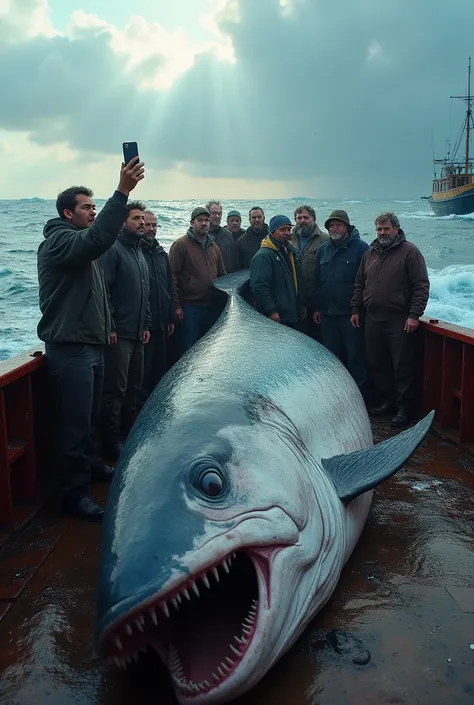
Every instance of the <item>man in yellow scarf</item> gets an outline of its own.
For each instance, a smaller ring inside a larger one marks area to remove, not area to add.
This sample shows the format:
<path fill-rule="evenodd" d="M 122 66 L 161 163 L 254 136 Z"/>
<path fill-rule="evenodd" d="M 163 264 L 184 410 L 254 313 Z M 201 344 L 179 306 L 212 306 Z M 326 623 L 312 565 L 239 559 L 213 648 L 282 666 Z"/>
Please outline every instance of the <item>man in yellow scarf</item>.
<path fill-rule="evenodd" d="M 291 220 L 285 215 L 276 215 L 270 220 L 269 229 L 269 234 L 262 242 L 259 250 L 251 261 L 250 274 L 250 285 L 255 301 L 255 307 L 259 312 L 275 321 L 294 328 L 305 313 L 301 303 L 300 284 L 300 265 L 297 251 L 289 243 L 292 225 Z"/>

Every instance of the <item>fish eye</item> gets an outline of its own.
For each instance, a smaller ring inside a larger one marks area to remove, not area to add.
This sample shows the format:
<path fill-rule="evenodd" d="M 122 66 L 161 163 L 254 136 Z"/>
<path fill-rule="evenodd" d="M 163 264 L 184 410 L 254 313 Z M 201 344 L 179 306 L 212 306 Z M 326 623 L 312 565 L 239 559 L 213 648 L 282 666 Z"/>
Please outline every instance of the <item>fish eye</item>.
<path fill-rule="evenodd" d="M 199 488 L 202 493 L 208 497 L 215 498 L 222 494 L 224 487 L 224 482 L 220 473 L 215 469 L 209 469 L 202 474 L 199 479 Z"/>

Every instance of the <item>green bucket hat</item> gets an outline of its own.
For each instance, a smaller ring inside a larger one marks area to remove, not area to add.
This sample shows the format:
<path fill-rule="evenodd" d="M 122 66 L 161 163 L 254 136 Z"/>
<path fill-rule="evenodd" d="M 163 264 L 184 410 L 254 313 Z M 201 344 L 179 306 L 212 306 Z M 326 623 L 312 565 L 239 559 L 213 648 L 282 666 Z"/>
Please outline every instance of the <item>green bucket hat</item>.
<path fill-rule="evenodd" d="M 329 217 L 326 221 L 324 225 L 327 230 L 329 225 L 332 220 L 336 220 L 344 222 L 349 228 L 351 224 L 349 218 L 349 217 L 346 211 L 338 209 L 335 210 L 333 210 Z"/>

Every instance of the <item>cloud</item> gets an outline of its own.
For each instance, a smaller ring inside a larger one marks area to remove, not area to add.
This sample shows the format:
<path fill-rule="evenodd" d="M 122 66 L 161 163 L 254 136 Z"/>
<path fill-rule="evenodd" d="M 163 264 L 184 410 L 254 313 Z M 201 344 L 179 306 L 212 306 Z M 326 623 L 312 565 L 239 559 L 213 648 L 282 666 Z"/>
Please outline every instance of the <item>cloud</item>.
<path fill-rule="evenodd" d="M 123 140 L 136 139 L 149 166 L 201 178 L 257 180 L 304 184 L 318 196 L 424 196 L 430 191 L 432 126 L 441 148 L 448 132 L 448 96 L 463 91 L 474 16 L 473 0 L 453 0 L 449 3 L 405 0 L 222 0 L 201 21 L 210 34 L 208 43 L 194 48 L 179 29 L 171 33 L 141 17 L 132 17 L 125 28 L 118 28 L 96 16 L 77 11 L 63 36 L 50 25 L 46 0 L 23 0 L 14 7 L 27 6 L 38 22 L 21 26 L 22 11 L 0 13 L 0 27 L 11 27 L 6 41 L 0 39 L 0 129 L 24 131 L 35 145 L 61 144 L 90 158 L 118 154 Z M 457 129 L 463 106 L 451 107 L 451 122 Z"/>

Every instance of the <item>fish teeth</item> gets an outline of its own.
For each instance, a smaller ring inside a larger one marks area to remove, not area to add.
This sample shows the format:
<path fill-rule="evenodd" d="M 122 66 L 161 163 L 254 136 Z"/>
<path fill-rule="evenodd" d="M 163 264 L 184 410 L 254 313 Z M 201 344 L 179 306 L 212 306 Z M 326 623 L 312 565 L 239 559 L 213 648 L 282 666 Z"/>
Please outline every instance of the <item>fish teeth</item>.
<path fill-rule="evenodd" d="M 236 636 L 235 639 L 236 640 L 238 644 L 245 645 L 248 643 L 247 641 L 241 638 Z"/>
<path fill-rule="evenodd" d="M 219 666 L 217 670 L 219 674 L 222 678 L 225 678 L 225 674 L 221 667 Z"/>
<path fill-rule="evenodd" d="M 130 623 L 127 623 L 126 627 L 125 625 L 125 630 L 126 634 L 130 636 L 132 633 L 132 627 Z"/>
<path fill-rule="evenodd" d="M 212 674 L 213 678 L 217 681 L 215 682 L 220 682 L 220 677 L 213 672 Z"/>
<path fill-rule="evenodd" d="M 114 657 L 113 662 L 114 660 L 114 662 L 117 667 L 121 667 L 121 661 L 118 657 Z"/>
<path fill-rule="evenodd" d="M 176 599 L 179 604 L 183 603 L 182 602 L 182 598 L 181 594 L 178 593 L 176 596 Z"/>
<path fill-rule="evenodd" d="M 176 598 L 171 599 L 173 606 L 177 612 L 179 610 L 179 606 Z"/>
<path fill-rule="evenodd" d="M 231 644 L 230 643 L 230 648 L 234 654 L 240 658 L 242 655 L 240 651 L 235 647 Z"/>
<path fill-rule="evenodd" d="M 119 650 L 123 650 L 123 646 L 121 641 L 119 637 L 117 636 L 114 641 L 114 643 Z"/>
<path fill-rule="evenodd" d="M 170 614 L 168 606 L 166 601 L 165 601 L 161 603 L 160 606 L 166 617 L 169 618 L 170 616 Z"/>
<path fill-rule="evenodd" d="M 225 559 L 222 561 L 222 565 L 227 574 L 231 573 L 230 572 L 230 569 L 228 563 L 227 564 L 227 559 Z"/>
<path fill-rule="evenodd" d="M 218 571 L 217 567 L 215 567 L 211 570 L 213 570 L 213 573 L 217 583 L 218 581 L 219 583 L 219 579 L 220 580 Z"/>
<path fill-rule="evenodd" d="M 206 574 L 204 574 L 201 578 L 205 586 L 209 589 L 210 589 L 210 583 L 208 578 Z"/>
<path fill-rule="evenodd" d="M 184 594 L 187 600 L 191 600 L 191 598 L 189 593 L 187 589 L 188 588 L 184 588 L 183 590 L 183 594 Z"/>
<path fill-rule="evenodd" d="M 158 624 L 158 621 L 155 609 L 151 609 L 149 613 L 150 616 L 155 626 L 159 625 Z"/>
<path fill-rule="evenodd" d="M 248 626 L 244 626 L 242 630 L 242 631 L 245 635 L 250 636 L 252 634 L 252 630 Z"/>
<path fill-rule="evenodd" d="M 136 619 L 135 622 L 135 623 L 137 627 L 140 632 L 143 632 L 143 626 L 140 619 Z"/>
<path fill-rule="evenodd" d="M 230 658 L 231 657 L 226 657 L 225 661 L 230 665 L 228 666 L 233 666 L 235 665 L 235 661 Z"/>
<path fill-rule="evenodd" d="M 231 671 L 231 667 L 229 666 L 224 662 L 222 662 L 221 665 L 222 668 L 226 670 L 227 674 L 228 673 Z"/>
<path fill-rule="evenodd" d="M 211 685 L 209 681 L 207 679 L 206 681 L 205 679 L 204 684 L 207 688 L 211 688 Z"/>
<path fill-rule="evenodd" d="M 199 596 L 200 598 L 200 594 L 197 585 L 195 581 L 193 581 L 192 585 L 192 589 L 198 598 Z"/>

